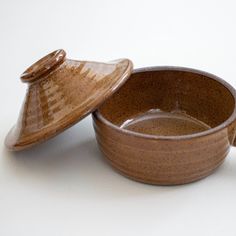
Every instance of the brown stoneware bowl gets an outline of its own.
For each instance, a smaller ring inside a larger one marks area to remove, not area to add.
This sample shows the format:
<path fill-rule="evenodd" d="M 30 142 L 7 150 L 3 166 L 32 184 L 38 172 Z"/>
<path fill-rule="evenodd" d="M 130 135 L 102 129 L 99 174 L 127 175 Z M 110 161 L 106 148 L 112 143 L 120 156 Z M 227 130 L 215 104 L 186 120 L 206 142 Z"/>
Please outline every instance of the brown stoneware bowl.
<path fill-rule="evenodd" d="M 123 174 L 133 179 L 150 184 L 171 185 L 188 183 L 202 178 L 209 175 L 223 162 L 229 151 L 231 145 L 235 145 L 234 141 L 236 130 L 236 94 L 234 89 L 224 81 L 214 75 L 192 69 L 173 67 L 156 67 L 135 70 L 127 82 L 93 114 L 93 118 L 97 141 L 101 150 L 113 166 Z"/>

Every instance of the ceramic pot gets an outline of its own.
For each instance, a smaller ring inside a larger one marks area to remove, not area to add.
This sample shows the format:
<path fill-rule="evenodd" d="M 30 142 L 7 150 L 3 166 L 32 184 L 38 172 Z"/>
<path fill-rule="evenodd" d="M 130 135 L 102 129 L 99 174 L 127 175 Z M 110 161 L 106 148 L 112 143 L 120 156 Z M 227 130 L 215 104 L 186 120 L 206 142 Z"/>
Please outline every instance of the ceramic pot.
<path fill-rule="evenodd" d="M 112 165 L 123 174 L 135 180 L 151 184 L 168 185 L 183 184 L 198 180 L 210 174 L 223 162 L 229 151 L 231 145 L 235 145 L 236 121 L 236 94 L 234 89 L 224 81 L 214 75 L 192 69 L 173 67 L 156 67 L 135 70 L 127 82 L 92 115 L 98 144 L 101 150 Z"/>

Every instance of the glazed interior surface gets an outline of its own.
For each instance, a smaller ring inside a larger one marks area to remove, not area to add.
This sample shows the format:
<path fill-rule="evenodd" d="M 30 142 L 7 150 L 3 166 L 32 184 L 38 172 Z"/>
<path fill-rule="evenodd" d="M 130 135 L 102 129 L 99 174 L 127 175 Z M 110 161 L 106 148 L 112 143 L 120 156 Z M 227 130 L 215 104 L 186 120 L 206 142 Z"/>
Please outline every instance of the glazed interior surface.
<path fill-rule="evenodd" d="M 115 125 L 121 128 L 141 133 L 154 135 L 169 136 L 175 136 L 192 134 L 201 132 L 215 127 L 221 124 L 228 119 L 233 112 L 234 108 L 234 98 L 228 89 L 219 82 L 204 75 L 193 72 L 174 70 L 160 70 L 156 71 L 147 71 L 134 73 L 121 89 L 103 104 L 99 111 L 103 117 Z"/>

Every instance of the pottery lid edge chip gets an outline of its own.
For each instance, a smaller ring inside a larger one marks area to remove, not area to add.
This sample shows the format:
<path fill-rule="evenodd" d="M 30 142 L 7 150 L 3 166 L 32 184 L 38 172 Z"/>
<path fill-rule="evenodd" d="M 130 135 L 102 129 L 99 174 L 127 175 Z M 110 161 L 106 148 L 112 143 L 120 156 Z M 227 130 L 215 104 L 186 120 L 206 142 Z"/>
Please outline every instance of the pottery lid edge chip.
<path fill-rule="evenodd" d="M 132 62 L 128 59 L 121 59 L 105 63 L 99 62 L 71 60 L 66 58 L 66 54 L 64 50 L 60 49 L 53 52 L 40 59 L 27 69 L 21 76 L 22 82 L 26 82 L 28 86 L 25 98 L 16 124 L 9 132 L 5 140 L 5 144 L 8 149 L 14 151 L 22 150 L 47 140 L 57 135 L 81 120 L 98 108 L 101 104 L 122 86 L 129 77 L 132 72 L 133 66 Z"/>

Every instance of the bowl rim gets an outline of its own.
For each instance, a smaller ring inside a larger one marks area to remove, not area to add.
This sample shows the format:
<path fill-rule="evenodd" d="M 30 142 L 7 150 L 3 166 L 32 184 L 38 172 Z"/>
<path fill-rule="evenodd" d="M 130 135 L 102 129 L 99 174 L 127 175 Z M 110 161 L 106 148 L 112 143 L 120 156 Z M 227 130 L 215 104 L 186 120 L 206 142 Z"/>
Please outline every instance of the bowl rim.
<path fill-rule="evenodd" d="M 123 134 L 152 140 L 183 140 L 201 137 L 207 136 L 213 134 L 226 128 L 233 124 L 236 120 L 236 90 L 228 83 L 226 81 L 215 75 L 201 70 L 186 67 L 174 66 L 154 66 L 152 67 L 145 67 L 134 69 L 131 76 L 138 73 L 146 72 L 169 71 L 174 71 L 187 72 L 196 74 L 201 75 L 218 82 L 228 90 L 234 99 L 234 109 L 231 115 L 224 122 L 219 125 L 215 127 L 205 131 L 192 134 L 184 135 L 173 136 L 155 135 L 140 133 L 133 131 L 128 130 L 121 128 L 105 118 L 101 113 L 98 108 L 97 110 L 93 112 L 93 118 L 97 119 L 104 124 L 113 129 Z"/>

